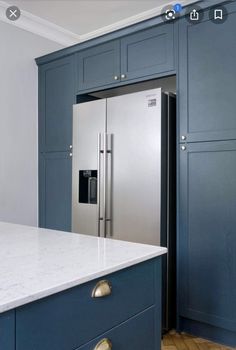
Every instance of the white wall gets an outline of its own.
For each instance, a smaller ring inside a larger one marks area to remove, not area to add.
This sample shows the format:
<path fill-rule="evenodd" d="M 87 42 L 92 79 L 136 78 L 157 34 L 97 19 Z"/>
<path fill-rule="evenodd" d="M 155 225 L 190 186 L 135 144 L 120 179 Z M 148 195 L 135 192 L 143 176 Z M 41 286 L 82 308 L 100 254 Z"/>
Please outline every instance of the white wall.
<path fill-rule="evenodd" d="M 38 119 L 37 107 L 38 103 L 37 98 L 38 90 L 37 67 L 35 63 L 34 58 L 56 50 L 61 48 L 61 45 L 25 31 L 6 23 L 0 22 L 0 221 L 6 221 L 16 223 L 36 226 L 38 222 L 38 194 L 37 188 L 38 184 L 37 145 L 37 130 Z"/>

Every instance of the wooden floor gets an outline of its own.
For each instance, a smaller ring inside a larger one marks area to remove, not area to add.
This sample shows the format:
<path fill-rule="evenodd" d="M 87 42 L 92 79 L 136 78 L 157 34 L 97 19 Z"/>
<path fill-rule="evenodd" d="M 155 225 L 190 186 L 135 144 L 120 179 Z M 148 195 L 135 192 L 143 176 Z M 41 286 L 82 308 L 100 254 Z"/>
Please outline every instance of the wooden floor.
<path fill-rule="evenodd" d="M 194 337 L 190 335 L 183 333 L 184 334 L 179 334 L 174 331 L 171 331 L 163 337 L 162 346 L 162 350 L 230 350 L 234 349 L 235 350 L 236 348 L 232 348 L 213 343 L 203 339 Z"/>

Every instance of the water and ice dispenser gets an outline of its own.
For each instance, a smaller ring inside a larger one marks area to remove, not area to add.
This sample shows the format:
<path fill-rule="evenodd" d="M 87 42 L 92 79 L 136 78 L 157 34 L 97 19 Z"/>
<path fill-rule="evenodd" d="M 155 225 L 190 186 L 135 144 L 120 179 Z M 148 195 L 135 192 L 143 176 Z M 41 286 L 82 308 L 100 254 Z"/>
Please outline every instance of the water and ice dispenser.
<path fill-rule="evenodd" d="M 97 204 L 97 170 L 80 170 L 79 173 L 79 203 Z"/>

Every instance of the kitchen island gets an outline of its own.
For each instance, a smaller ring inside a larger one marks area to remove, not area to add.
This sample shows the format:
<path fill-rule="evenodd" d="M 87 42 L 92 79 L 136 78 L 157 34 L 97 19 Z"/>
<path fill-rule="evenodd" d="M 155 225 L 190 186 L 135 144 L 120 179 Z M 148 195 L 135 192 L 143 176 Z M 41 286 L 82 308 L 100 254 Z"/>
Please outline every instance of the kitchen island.
<path fill-rule="evenodd" d="M 4 223 L 0 223 L 0 349 L 7 350 L 108 350 L 112 349 L 116 350 L 159 350 L 161 334 L 161 256 L 167 252 L 167 248 L 132 243 L 83 235 Z"/>

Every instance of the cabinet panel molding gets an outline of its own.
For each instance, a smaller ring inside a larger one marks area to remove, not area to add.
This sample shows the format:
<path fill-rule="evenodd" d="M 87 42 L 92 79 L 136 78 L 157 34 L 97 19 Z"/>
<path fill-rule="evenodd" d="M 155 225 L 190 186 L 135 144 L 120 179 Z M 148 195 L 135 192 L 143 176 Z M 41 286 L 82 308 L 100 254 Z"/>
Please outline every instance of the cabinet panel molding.
<path fill-rule="evenodd" d="M 235 212 L 236 204 L 236 177 L 232 174 L 236 174 L 236 141 L 221 141 L 217 142 L 194 143 L 186 145 L 186 150 L 180 149 L 179 202 L 178 258 L 178 301 L 179 315 L 187 318 L 231 331 L 236 332 L 236 238 L 235 234 L 236 220 Z"/>
<path fill-rule="evenodd" d="M 53 152 L 51 153 L 41 153 L 39 156 L 39 226 L 44 228 L 55 229 L 66 231 L 71 231 L 71 198 L 72 176 L 72 159 L 69 152 Z"/>
<path fill-rule="evenodd" d="M 236 59 L 236 39 L 235 32 L 236 10 L 236 3 L 225 6 L 229 13 L 227 20 L 223 23 L 219 25 L 214 24 L 208 17 L 209 11 L 204 12 L 204 20 L 198 24 L 194 25 L 188 23 L 185 19 L 181 19 L 179 23 L 179 73 L 178 77 L 179 85 L 178 89 L 179 99 L 180 130 L 179 135 L 180 143 L 182 135 L 186 136 L 187 142 L 207 141 L 236 139 L 235 97 L 236 83 L 236 67 L 235 63 Z"/>
<path fill-rule="evenodd" d="M 162 25 L 127 36 L 121 39 L 121 76 L 125 75 L 124 79 L 128 80 L 136 78 L 165 72 L 174 70 L 175 61 L 174 44 L 174 23 L 169 23 L 166 25 Z"/>
<path fill-rule="evenodd" d="M 120 81 L 120 40 L 114 41 L 92 47 L 86 50 L 79 52 L 76 56 L 77 80 L 77 92 L 82 91 L 88 89 L 94 88 L 98 86 L 102 86 L 112 84 Z"/>
<path fill-rule="evenodd" d="M 72 106 L 75 101 L 74 64 L 73 55 L 39 67 L 39 152 L 47 152 L 64 151 L 68 150 L 72 142 Z"/>

